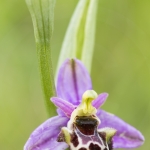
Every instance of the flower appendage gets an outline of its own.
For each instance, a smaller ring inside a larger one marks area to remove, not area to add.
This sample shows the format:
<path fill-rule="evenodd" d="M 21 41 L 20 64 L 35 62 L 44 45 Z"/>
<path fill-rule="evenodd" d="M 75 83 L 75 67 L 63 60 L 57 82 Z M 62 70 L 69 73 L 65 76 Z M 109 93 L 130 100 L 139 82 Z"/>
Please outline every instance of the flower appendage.
<path fill-rule="evenodd" d="M 51 100 L 58 108 L 57 110 L 58 116 L 50 118 L 37 128 L 33 132 L 30 136 L 24 147 L 24 150 L 45 150 L 65 150 L 68 146 L 72 150 L 94 150 L 92 149 L 101 150 L 111 150 L 114 148 L 134 148 L 139 146 L 143 144 L 144 140 L 143 135 L 139 131 L 116 116 L 112 114 L 108 113 L 101 109 L 99 109 L 104 103 L 108 97 L 108 93 L 103 93 L 98 95 L 92 88 L 92 84 L 91 79 L 86 69 L 83 64 L 79 60 L 75 59 L 67 59 L 62 65 L 59 71 L 58 76 L 56 88 L 57 88 L 57 97 L 52 97 Z"/>

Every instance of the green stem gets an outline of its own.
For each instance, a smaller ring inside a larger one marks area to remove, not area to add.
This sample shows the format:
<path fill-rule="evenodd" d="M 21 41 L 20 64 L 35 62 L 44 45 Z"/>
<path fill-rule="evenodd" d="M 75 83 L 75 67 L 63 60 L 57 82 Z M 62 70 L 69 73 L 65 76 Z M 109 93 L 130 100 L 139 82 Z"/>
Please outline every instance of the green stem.
<path fill-rule="evenodd" d="M 54 105 L 50 102 L 50 97 L 55 96 L 55 90 L 53 72 L 52 68 L 51 53 L 51 40 L 53 28 L 53 20 L 54 12 L 55 0 L 26 0 L 26 2 L 30 12 L 32 18 L 34 29 L 35 38 L 37 51 L 39 66 L 41 78 L 42 87 L 44 94 L 46 104 L 49 115 L 54 115 L 55 113 Z"/>

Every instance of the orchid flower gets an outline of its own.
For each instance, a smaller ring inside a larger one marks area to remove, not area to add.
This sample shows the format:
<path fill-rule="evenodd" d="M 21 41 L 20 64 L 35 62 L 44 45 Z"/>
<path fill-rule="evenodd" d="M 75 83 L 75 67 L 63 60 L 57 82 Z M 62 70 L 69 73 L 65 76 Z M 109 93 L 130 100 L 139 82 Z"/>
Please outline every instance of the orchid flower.
<path fill-rule="evenodd" d="M 58 75 L 56 88 L 57 90 L 57 97 L 52 97 L 51 100 L 58 108 L 57 111 L 58 115 L 47 120 L 37 128 L 33 132 L 30 136 L 24 147 L 24 150 L 64 150 L 69 147 L 72 150 L 111 150 L 114 148 L 135 148 L 143 144 L 144 140 L 143 135 L 139 131 L 116 116 L 98 108 L 103 105 L 107 98 L 109 94 L 103 93 L 98 95 L 92 88 L 91 79 L 86 69 L 83 64 L 79 60 L 75 59 L 67 59 L 62 65 L 59 71 Z"/>

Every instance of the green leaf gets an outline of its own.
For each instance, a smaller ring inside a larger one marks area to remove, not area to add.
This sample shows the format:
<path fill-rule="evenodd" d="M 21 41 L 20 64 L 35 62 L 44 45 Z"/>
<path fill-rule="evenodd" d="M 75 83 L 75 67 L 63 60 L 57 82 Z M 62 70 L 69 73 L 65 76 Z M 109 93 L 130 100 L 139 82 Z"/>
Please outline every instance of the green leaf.
<path fill-rule="evenodd" d="M 95 34 L 96 24 L 96 17 L 98 4 L 98 0 L 90 0 L 90 3 L 88 9 L 87 16 L 85 24 L 84 35 L 84 41 L 82 51 L 82 55 L 81 59 L 83 63 L 84 63 L 90 73 L 91 69 L 92 60 L 94 49 Z"/>
<path fill-rule="evenodd" d="M 59 68 L 63 61 L 67 58 L 77 58 L 81 60 L 84 64 L 90 73 L 91 68 L 92 58 L 94 50 L 95 31 L 96 23 L 96 16 L 97 12 L 98 0 L 79 0 L 79 1 L 72 17 L 67 30 L 62 46 L 60 53 L 57 69 L 56 74 L 57 75 Z"/>
<path fill-rule="evenodd" d="M 40 72 L 41 78 L 42 87 L 44 94 L 46 104 L 49 115 L 54 115 L 55 111 L 54 109 L 54 105 L 50 102 L 50 97 L 55 96 L 55 90 L 53 72 L 52 68 L 51 53 L 51 40 L 53 28 L 53 20 L 54 12 L 55 0 L 26 0 L 27 5 L 29 9 L 32 18 L 34 29 L 35 39 L 36 43 L 37 53 L 39 65 Z"/>

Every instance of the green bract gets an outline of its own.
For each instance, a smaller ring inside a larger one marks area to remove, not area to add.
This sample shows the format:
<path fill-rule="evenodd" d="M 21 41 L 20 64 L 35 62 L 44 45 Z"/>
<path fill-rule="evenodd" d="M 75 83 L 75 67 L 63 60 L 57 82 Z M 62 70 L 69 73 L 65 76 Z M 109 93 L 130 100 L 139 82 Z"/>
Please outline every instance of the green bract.
<path fill-rule="evenodd" d="M 97 8 L 98 4 L 98 0 L 79 0 L 78 4 L 72 17 L 65 36 L 62 46 L 59 58 L 56 75 L 60 66 L 66 58 L 77 58 L 81 60 L 84 64 L 90 73 L 93 53 L 94 47 L 95 32 L 96 18 Z"/>

